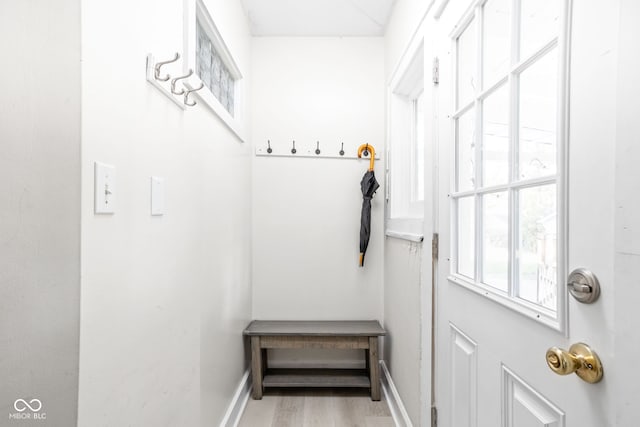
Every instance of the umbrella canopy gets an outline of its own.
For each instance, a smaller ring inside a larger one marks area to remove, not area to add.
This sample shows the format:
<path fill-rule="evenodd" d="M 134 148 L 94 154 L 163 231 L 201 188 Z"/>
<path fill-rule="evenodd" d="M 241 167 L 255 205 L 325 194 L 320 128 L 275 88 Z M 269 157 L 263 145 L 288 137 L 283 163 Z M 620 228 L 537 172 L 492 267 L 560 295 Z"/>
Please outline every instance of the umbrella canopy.
<path fill-rule="evenodd" d="M 379 184 L 376 179 L 374 171 L 375 149 L 367 144 L 363 144 L 358 150 L 358 157 L 361 157 L 362 151 L 369 151 L 371 156 L 369 169 L 364 175 L 360 183 L 363 199 L 361 214 L 360 241 L 360 252 L 359 265 L 364 267 L 364 258 L 369 243 L 371 231 L 371 201 L 376 191 L 379 187 Z"/>
<path fill-rule="evenodd" d="M 379 184 L 376 179 L 374 171 L 367 171 L 364 175 L 361 181 L 361 188 L 363 196 L 363 200 L 361 214 L 360 241 L 360 266 L 364 266 L 364 258 L 369 243 L 371 231 L 371 201 L 375 192 L 379 188 Z"/>

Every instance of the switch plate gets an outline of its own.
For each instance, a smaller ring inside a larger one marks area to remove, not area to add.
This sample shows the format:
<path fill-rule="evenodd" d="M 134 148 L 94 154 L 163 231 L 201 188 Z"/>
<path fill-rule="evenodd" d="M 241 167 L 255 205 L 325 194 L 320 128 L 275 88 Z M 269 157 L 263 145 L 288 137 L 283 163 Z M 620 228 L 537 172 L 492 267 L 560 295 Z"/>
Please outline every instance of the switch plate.
<path fill-rule="evenodd" d="M 95 214 L 111 214 L 115 213 L 116 190 L 115 179 L 115 167 L 111 165 L 95 162 L 95 178 L 94 176 L 95 188 L 94 198 L 95 202 Z"/>
<path fill-rule="evenodd" d="M 165 189 L 164 178 L 155 176 L 151 176 L 151 215 L 156 216 L 164 215 L 165 211 Z"/>

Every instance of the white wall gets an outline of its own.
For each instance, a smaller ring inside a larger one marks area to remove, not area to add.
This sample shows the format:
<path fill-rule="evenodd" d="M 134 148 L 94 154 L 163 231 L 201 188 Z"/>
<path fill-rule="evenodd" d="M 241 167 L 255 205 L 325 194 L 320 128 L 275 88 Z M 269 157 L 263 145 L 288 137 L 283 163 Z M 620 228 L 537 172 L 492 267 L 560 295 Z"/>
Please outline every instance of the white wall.
<path fill-rule="evenodd" d="M 0 69 L 0 214 L 0 415 L 1 425 L 42 426 L 71 426 L 76 424 L 77 400 L 80 287 L 80 231 L 79 226 L 80 182 L 80 4 L 78 0 L 63 0 L 55 3 L 47 1 L 0 2 L 0 49 L 3 65 Z M 42 403 L 41 415 L 46 413 L 46 420 L 9 420 L 9 413 L 15 413 L 14 400 L 19 399 L 39 399 Z"/>
<path fill-rule="evenodd" d="M 385 82 L 389 85 L 401 62 L 409 61 L 414 52 L 408 52 L 409 47 L 414 50 L 424 36 L 425 62 L 425 133 L 427 137 L 425 153 L 425 184 L 424 231 L 425 243 L 416 243 L 390 238 L 386 238 L 384 250 L 385 263 L 384 282 L 384 318 L 389 337 L 385 339 L 384 359 L 412 423 L 417 426 L 428 425 L 430 421 L 430 384 L 431 286 L 431 238 L 433 226 L 432 206 L 433 168 L 432 142 L 428 137 L 433 133 L 432 118 L 433 93 L 430 74 L 432 57 L 430 17 L 425 21 L 425 15 L 432 5 L 433 1 L 397 0 L 385 33 Z"/>
<path fill-rule="evenodd" d="M 637 324 L 640 324 L 640 315 L 635 304 L 640 298 L 637 269 L 640 264 L 640 203 L 638 197 L 640 193 L 640 173 L 638 169 L 640 158 L 640 146 L 638 142 L 640 127 L 638 116 L 640 109 L 640 82 L 637 77 L 640 72 L 640 53 L 637 48 L 637 43 L 640 33 L 637 23 L 640 18 L 640 3 L 632 0 L 620 0 L 620 24 L 617 79 L 618 79 L 617 126 L 615 182 L 615 293 L 615 318 L 616 330 L 615 339 L 614 398 L 616 414 L 616 425 L 623 426 L 640 425 L 640 415 L 637 409 L 637 403 L 640 398 L 640 391 L 634 381 L 630 381 L 628 366 L 635 364 L 639 349 Z"/>
<path fill-rule="evenodd" d="M 79 426 L 174 426 L 218 425 L 246 367 L 242 331 L 250 319 L 250 201 L 251 176 L 249 144 L 243 144 L 202 104 L 183 112 L 145 81 L 145 59 L 148 52 L 162 60 L 183 49 L 182 2 L 118 1 L 105 2 L 83 1 L 82 6 L 82 279 Z M 248 79 L 250 68 L 250 38 L 240 3 L 212 0 L 205 2 L 244 75 Z M 117 208 L 115 215 L 93 215 L 93 164 L 95 160 L 116 166 Z M 166 178 L 166 214 L 161 217 L 150 217 L 149 178 L 152 174 Z M 179 72 L 179 66 L 167 67 L 168 72 Z"/>
<path fill-rule="evenodd" d="M 423 244 L 394 238 L 387 238 L 385 245 L 385 302 L 384 321 L 390 335 L 384 338 L 384 358 L 407 413 L 416 426 L 420 417 L 421 392 L 420 388 L 422 351 L 421 343 L 422 325 L 421 312 L 422 308 L 421 299 L 421 268 L 423 248 Z"/>
<path fill-rule="evenodd" d="M 389 79 L 400 60 L 414 34 L 415 34 L 427 11 L 432 7 L 434 0 L 396 0 L 393 9 L 392 14 L 388 23 L 385 35 L 385 60 L 386 78 Z"/>
<path fill-rule="evenodd" d="M 368 166 L 368 161 L 319 159 L 254 157 L 253 193 L 253 317 L 257 319 L 382 319 L 383 238 L 382 234 L 384 193 L 381 186 L 373 200 L 372 236 L 363 269 L 358 266 L 361 197 L 360 180 Z M 254 38 L 252 48 L 253 76 L 251 105 L 253 109 L 253 145 L 265 147 L 269 139 L 275 153 L 289 151 L 294 138 L 299 152 L 315 147 L 316 140 L 320 140 L 320 149 L 337 153 L 343 140 L 346 153 L 354 155 L 359 144 L 371 143 L 383 154 L 384 132 L 383 38 Z M 383 162 L 377 162 L 378 181 L 383 185 Z M 279 356 L 272 355 L 272 362 L 277 365 Z"/>

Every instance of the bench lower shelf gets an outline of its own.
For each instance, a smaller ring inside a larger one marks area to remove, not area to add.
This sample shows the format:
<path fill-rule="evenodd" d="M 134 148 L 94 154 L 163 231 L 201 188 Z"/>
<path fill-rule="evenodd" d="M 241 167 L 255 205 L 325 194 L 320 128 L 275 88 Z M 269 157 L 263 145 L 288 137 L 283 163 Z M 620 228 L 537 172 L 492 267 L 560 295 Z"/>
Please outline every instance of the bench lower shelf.
<path fill-rule="evenodd" d="M 363 369 L 267 369 L 262 383 L 266 387 L 340 387 L 369 388 L 371 385 L 368 372 Z"/>

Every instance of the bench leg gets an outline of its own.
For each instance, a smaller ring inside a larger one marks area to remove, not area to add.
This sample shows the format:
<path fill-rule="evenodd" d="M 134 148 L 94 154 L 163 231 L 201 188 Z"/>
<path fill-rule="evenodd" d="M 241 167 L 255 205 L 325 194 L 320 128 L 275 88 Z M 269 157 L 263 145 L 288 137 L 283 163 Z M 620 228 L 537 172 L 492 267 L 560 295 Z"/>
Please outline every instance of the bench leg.
<path fill-rule="evenodd" d="M 370 375 L 371 391 L 371 399 L 374 401 L 378 401 L 381 399 L 380 380 L 380 371 L 378 351 L 378 337 L 377 336 L 373 337 L 369 337 L 369 352 L 368 362 Z"/>
<path fill-rule="evenodd" d="M 251 362 L 252 370 L 252 381 L 253 385 L 252 394 L 254 400 L 262 400 L 263 390 L 263 373 L 262 350 L 260 347 L 260 336 L 251 336 L 251 352 L 252 358 Z"/>

